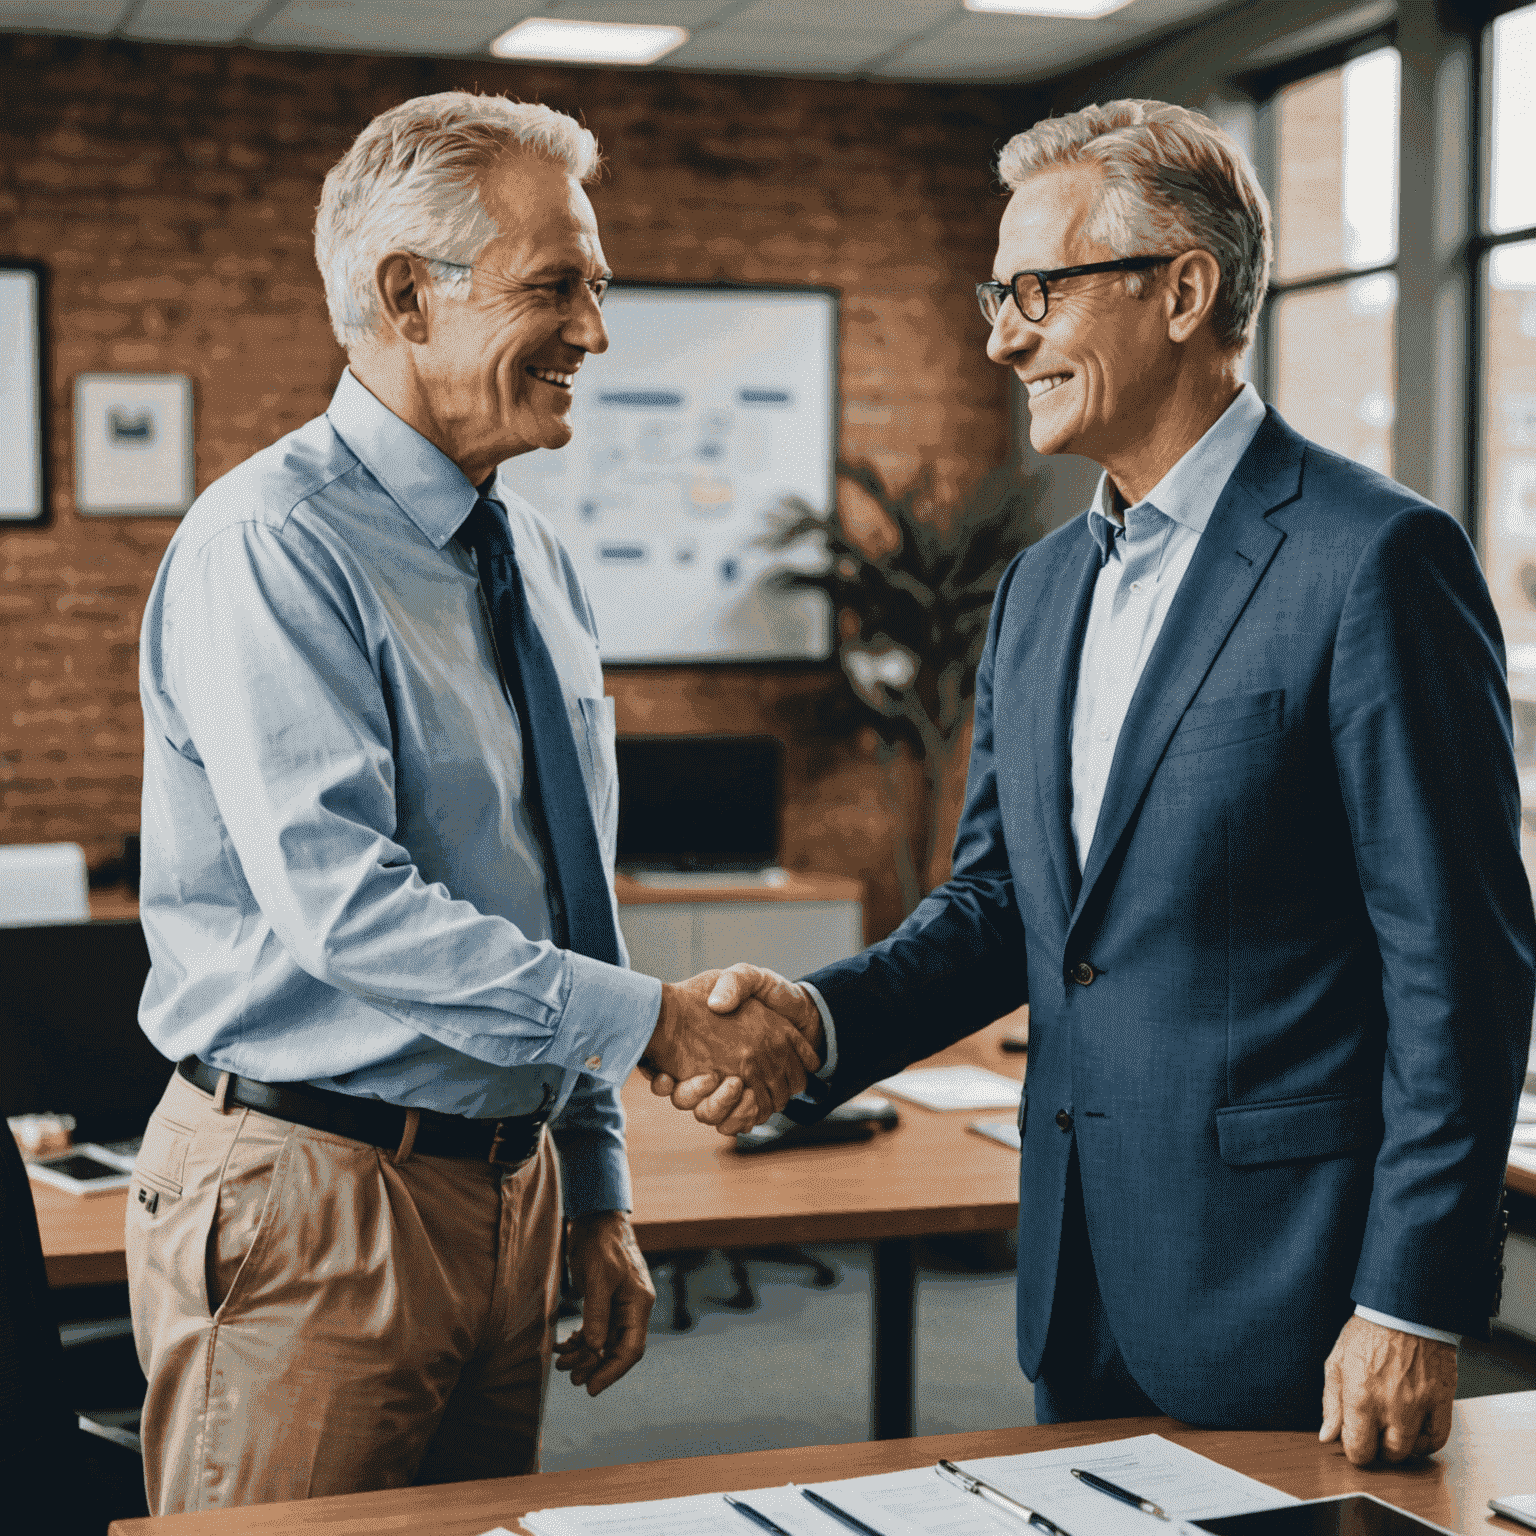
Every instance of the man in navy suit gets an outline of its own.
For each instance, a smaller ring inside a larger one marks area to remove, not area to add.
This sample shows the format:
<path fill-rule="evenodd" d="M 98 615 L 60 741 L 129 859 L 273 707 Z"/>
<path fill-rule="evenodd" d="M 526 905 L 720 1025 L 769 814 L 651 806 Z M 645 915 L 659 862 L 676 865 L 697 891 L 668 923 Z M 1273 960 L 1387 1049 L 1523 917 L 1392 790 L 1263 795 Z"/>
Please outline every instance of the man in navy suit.
<path fill-rule="evenodd" d="M 1270 267 L 1269 208 L 1240 150 L 1204 116 L 1157 102 L 1118 102 L 1042 123 L 1005 146 L 998 170 L 1013 194 L 1002 219 L 993 281 L 978 290 L 992 329 L 987 353 L 1027 387 L 1036 449 L 1089 456 L 1105 470 L 1089 512 L 1018 556 L 1000 583 L 978 678 L 973 753 L 951 877 L 885 942 L 794 985 L 747 966 L 725 973 L 711 1004 L 725 1010 L 752 991 L 802 1021 L 823 1013 L 833 1104 L 1028 1001 L 1032 1035 L 1022 1126 L 1017 1352 L 1043 1421 L 1163 1412 L 1196 1424 L 1316 1428 L 1357 1463 L 1435 1451 L 1448 1437 L 1459 1333 L 1482 1333 L 1496 1307 L 1502 1174 L 1528 1048 L 1536 925 L 1518 847 L 1519 810 L 1501 632 L 1471 546 L 1455 521 L 1402 487 L 1300 437 L 1240 379 Z M 726 1132 L 756 1113 L 736 1081 L 656 1085 Z"/>

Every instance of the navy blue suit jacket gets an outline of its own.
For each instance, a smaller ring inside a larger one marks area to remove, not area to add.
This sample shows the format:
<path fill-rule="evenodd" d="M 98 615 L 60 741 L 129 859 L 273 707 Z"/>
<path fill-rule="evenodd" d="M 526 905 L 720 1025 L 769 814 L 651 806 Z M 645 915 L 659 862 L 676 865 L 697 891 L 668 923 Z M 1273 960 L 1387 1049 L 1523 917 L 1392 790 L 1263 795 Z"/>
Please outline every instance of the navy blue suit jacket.
<path fill-rule="evenodd" d="M 1023 553 L 1001 581 L 978 677 L 973 753 L 951 877 L 883 944 L 812 975 L 836 1021 L 840 1060 L 824 1108 L 1028 1001 L 1031 1039 L 1023 1110 L 1017 1354 L 1027 1376 L 1038 1374 L 1053 1298 L 1069 1150 L 1077 1142 L 1090 1240 L 1105 1308 L 1127 1364 L 1158 1407 L 1191 1423 L 1242 1426 L 1318 1423 L 1324 1359 L 1355 1302 L 1438 1328 L 1483 1333 L 1496 1300 L 1496 1212 L 1530 1030 L 1536 924 L 1518 846 L 1520 813 L 1500 629 L 1471 547 L 1457 523 L 1400 486 L 1300 438 L 1271 410 L 1224 492 L 1201 539 L 1128 709 L 1082 877 L 1070 834 L 1069 734 L 1081 641 L 1100 557 L 1082 517 Z"/>

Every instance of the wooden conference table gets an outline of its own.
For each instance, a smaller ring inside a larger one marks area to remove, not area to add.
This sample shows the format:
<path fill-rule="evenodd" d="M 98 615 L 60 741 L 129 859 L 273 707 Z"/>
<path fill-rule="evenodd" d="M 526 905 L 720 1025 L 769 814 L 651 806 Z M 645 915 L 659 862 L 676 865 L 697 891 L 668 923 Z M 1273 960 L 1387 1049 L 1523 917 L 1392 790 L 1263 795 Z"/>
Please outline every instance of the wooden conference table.
<path fill-rule="evenodd" d="M 872 1244 L 872 1431 L 877 1440 L 911 1434 L 913 1418 L 915 1293 L 914 1238 L 1004 1230 L 1017 1220 L 1017 1154 L 965 1129 L 973 1118 L 1007 1118 L 1007 1111 L 932 1112 L 899 1100 L 901 1124 L 869 1141 L 741 1155 L 712 1131 L 669 1107 L 637 1075 L 623 1089 L 635 1199 L 634 1228 L 643 1251 L 858 1241 Z M 123 1248 L 125 1193 L 78 1197 L 35 1182 L 32 1186 L 51 1284 L 58 1286 L 120 1282 L 126 1278 Z M 1002 1052 L 997 1037 L 1022 1019 L 1011 1016 L 940 1054 L 933 1063 L 971 1062 L 1022 1080 L 1024 1056 Z"/>
<path fill-rule="evenodd" d="M 414 1536 L 476 1536 L 499 1525 L 514 1530 L 520 1516 L 539 1509 L 629 1501 L 837 1479 L 929 1465 L 942 1456 L 958 1460 L 1087 1444 L 1155 1432 L 1302 1499 L 1365 1491 L 1458 1533 L 1517 1532 L 1522 1528 L 1490 1514 L 1488 1498 L 1536 1489 L 1536 1391 L 1459 1401 L 1455 1406 L 1451 1439 L 1436 1457 L 1398 1467 L 1354 1468 L 1336 1445 L 1322 1446 L 1312 1433 L 1195 1431 L 1168 1419 L 1132 1419 L 938 1436 L 892 1442 L 766 1451 L 325 1498 L 309 1501 L 113 1523 L 108 1536 L 269 1536 L 297 1532 L 315 1536 L 357 1536 L 357 1532 L 408 1531 Z"/>

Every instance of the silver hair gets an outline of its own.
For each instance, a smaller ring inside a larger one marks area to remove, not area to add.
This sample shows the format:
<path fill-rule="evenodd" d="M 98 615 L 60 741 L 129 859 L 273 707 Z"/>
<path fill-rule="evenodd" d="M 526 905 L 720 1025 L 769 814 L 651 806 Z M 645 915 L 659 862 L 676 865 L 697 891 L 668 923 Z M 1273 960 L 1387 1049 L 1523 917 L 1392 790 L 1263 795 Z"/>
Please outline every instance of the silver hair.
<path fill-rule="evenodd" d="M 453 91 L 413 98 L 373 118 L 325 178 L 315 226 L 315 255 L 324 283 L 333 332 L 345 349 L 372 336 L 379 320 L 374 268 L 389 250 L 408 250 L 424 257 L 434 285 L 453 291 L 468 283 L 473 262 L 499 229 L 481 204 L 480 177 L 505 154 L 521 150 L 542 155 L 565 166 L 582 182 L 597 171 L 601 155 L 594 134 L 570 117 L 545 105 L 522 103 L 500 96 Z"/>
<path fill-rule="evenodd" d="M 1221 345 L 1240 353 L 1251 343 L 1268 282 L 1272 250 L 1270 206 L 1249 161 L 1234 139 L 1204 114 L 1168 103 L 1132 99 L 1114 101 L 1043 121 L 1008 141 L 998 159 L 998 175 L 1011 192 L 1033 175 L 1058 165 L 1098 165 L 1103 176 L 1100 195 L 1085 233 L 1119 257 L 1202 249 L 1216 258 L 1221 275 L 1212 322 Z M 1150 276 L 1127 273 L 1127 288 L 1134 296 L 1144 292 Z"/>

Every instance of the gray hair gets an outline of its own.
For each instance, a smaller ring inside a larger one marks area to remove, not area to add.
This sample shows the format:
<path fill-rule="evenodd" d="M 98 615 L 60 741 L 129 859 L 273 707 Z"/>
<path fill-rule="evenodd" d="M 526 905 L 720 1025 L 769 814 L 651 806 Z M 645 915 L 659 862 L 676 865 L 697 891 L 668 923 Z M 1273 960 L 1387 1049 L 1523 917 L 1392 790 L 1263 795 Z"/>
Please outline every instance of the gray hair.
<path fill-rule="evenodd" d="M 451 91 L 411 99 L 373 118 L 325 178 L 315 226 L 315 256 L 323 278 L 333 333 L 346 349 L 372 336 L 379 319 L 374 272 L 380 258 L 390 250 L 403 249 L 425 257 L 433 284 L 453 291 L 470 281 L 469 267 L 499 230 L 482 205 L 477 187 L 483 174 L 505 154 L 523 149 L 562 164 L 582 182 L 596 173 L 601 156 L 594 135 L 574 119 L 547 106 L 517 102 L 502 96 Z"/>
<path fill-rule="evenodd" d="M 1250 345 L 1267 287 L 1272 251 L 1270 206 L 1250 164 L 1235 140 L 1203 113 L 1158 101 L 1118 100 L 1040 122 L 1007 142 L 998 159 L 998 175 L 1011 192 L 1032 175 L 1059 165 L 1097 164 L 1103 176 L 1100 196 L 1086 230 L 1089 236 L 1119 257 L 1202 249 L 1216 258 L 1221 273 L 1213 320 L 1217 340 L 1236 353 Z M 1138 297 L 1150 279 L 1144 274 L 1127 274 L 1127 289 Z"/>

